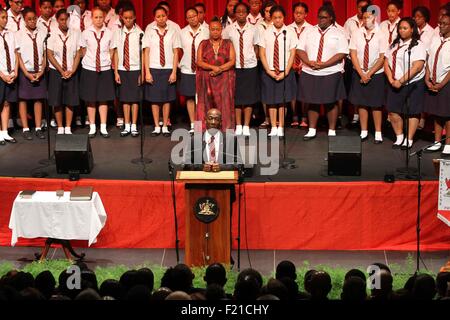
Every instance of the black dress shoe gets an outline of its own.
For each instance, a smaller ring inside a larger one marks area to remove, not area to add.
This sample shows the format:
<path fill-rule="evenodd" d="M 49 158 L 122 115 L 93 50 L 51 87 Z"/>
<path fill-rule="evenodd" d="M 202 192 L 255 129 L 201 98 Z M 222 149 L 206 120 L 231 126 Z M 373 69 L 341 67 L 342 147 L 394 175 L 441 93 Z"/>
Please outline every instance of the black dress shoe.
<path fill-rule="evenodd" d="M 4 140 L 0 140 L 0 145 L 6 145 L 6 142 Z"/>
<path fill-rule="evenodd" d="M 129 131 L 125 131 L 125 130 L 121 132 L 120 131 L 120 136 L 123 137 L 125 137 L 131 134 L 131 132 Z"/>
<path fill-rule="evenodd" d="M 24 131 L 23 130 L 22 135 L 25 140 L 32 140 L 33 138 L 31 131 L 27 130 L 29 131 Z"/>
<path fill-rule="evenodd" d="M 395 144 L 393 144 L 392 147 L 392 149 L 401 149 L 401 145 Z"/>
<path fill-rule="evenodd" d="M 308 141 L 313 139 L 316 138 L 316 135 L 312 136 L 304 136 L 303 139 L 304 141 Z"/>
<path fill-rule="evenodd" d="M 163 133 L 163 136 L 166 137 L 170 137 L 171 135 L 171 133 L 170 132 L 167 132 Z"/>
<path fill-rule="evenodd" d="M 13 144 L 17 142 L 18 141 L 14 138 L 9 139 L 5 138 L 4 140 L 9 143 L 13 143 Z"/>
<path fill-rule="evenodd" d="M 383 140 L 374 140 L 374 144 L 382 144 L 383 142 Z"/>
<path fill-rule="evenodd" d="M 110 134 L 108 133 L 104 133 L 100 132 L 101 136 L 104 138 L 110 138 Z"/>
<path fill-rule="evenodd" d="M 154 130 L 151 134 L 152 137 L 155 137 L 160 135 L 161 133 L 161 131 L 158 132 Z"/>
<path fill-rule="evenodd" d="M 45 135 L 43 131 L 41 130 L 37 130 L 36 129 L 35 134 L 39 139 L 45 139 Z"/>
<path fill-rule="evenodd" d="M 361 138 L 361 142 L 364 142 L 368 140 L 368 136 L 367 136 L 363 138 Z"/>
<path fill-rule="evenodd" d="M 139 135 L 139 131 L 135 130 L 131 131 L 131 136 L 134 137 L 138 137 Z"/>
<path fill-rule="evenodd" d="M 97 132 L 96 132 L 92 134 L 88 134 L 88 137 L 91 138 L 91 139 L 96 137 Z"/>

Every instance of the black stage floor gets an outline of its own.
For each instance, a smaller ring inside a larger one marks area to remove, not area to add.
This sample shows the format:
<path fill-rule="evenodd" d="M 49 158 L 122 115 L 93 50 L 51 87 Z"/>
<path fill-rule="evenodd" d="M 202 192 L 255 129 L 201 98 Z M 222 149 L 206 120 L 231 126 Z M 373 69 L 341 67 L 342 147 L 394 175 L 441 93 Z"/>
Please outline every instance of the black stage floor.
<path fill-rule="evenodd" d="M 305 182 L 319 182 L 366 181 L 383 181 L 385 174 L 396 173 L 396 169 L 405 166 L 405 151 L 392 150 L 392 129 L 386 131 L 383 144 L 377 146 L 373 142 L 374 138 L 372 133 L 367 141 L 362 143 L 362 175 L 357 177 L 351 176 L 328 176 L 327 169 L 328 137 L 325 128 L 319 131 L 316 139 L 309 141 L 303 141 L 304 129 L 296 129 L 288 128 L 287 133 L 288 156 L 294 159 L 298 167 L 292 170 L 280 169 L 277 175 L 265 176 L 259 174 L 259 168 L 255 169 L 254 175 L 245 181 L 260 182 L 292 182 L 296 181 Z M 154 161 L 145 167 L 131 163 L 131 159 L 139 157 L 140 147 L 140 138 L 120 137 L 120 129 L 109 127 L 111 138 L 105 139 L 99 136 L 91 140 L 94 159 L 94 167 L 90 175 L 81 175 L 82 178 L 109 179 L 145 180 L 169 180 L 168 167 L 168 162 L 171 149 L 176 143 L 161 135 L 157 137 L 151 137 L 152 126 L 146 126 L 146 132 L 144 148 L 144 156 Z M 47 141 L 35 138 L 31 141 L 24 141 L 19 130 L 13 134 L 19 143 L 0 146 L 0 176 L 25 177 L 30 177 L 37 171 L 45 171 L 50 178 L 66 178 L 68 175 L 57 175 L 55 164 L 44 168 L 38 161 L 47 158 Z M 424 154 L 422 164 L 423 179 L 428 180 L 437 179 L 431 159 L 441 158 L 440 152 L 431 154 Z M 411 152 L 430 144 L 430 140 L 422 137 L 416 141 Z M 346 128 L 337 131 L 337 135 L 359 135 L 359 129 Z M 51 129 L 51 148 L 54 148 L 56 130 Z M 73 129 L 73 133 L 88 133 L 88 128 Z M 410 162 L 411 167 L 417 167 L 416 157 L 411 157 Z M 399 175 L 396 179 L 405 179 Z"/>

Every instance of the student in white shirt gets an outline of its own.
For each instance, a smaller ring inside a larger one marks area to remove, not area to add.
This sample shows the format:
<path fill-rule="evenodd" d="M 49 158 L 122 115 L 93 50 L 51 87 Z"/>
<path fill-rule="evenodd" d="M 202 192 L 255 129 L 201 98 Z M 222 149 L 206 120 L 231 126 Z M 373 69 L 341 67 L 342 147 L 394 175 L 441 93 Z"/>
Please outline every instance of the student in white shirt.
<path fill-rule="evenodd" d="M 424 81 L 425 69 L 424 67 L 427 56 L 426 50 L 422 42 L 419 40 L 420 36 L 416 25 L 413 19 L 408 17 L 400 20 L 398 31 L 399 35 L 394 41 L 385 54 L 385 60 L 384 67 L 386 76 L 389 83 L 387 93 L 386 106 L 390 114 L 390 120 L 395 133 L 397 137 L 396 141 L 393 145 L 393 149 L 404 148 L 402 149 L 411 148 L 413 144 L 413 139 L 419 123 L 419 117 L 424 108 L 424 103 L 425 85 Z M 404 136 L 403 127 L 403 120 L 400 114 L 404 114 L 408 115 L 409 127 L 408 137 Z"/>
<path fill-rule="evenodd" d="M 363 14 L 362 9 L 372 4 L 370 0 L 356 0 L 357 10 L 357 14 L 347 19 L 344 25 L 345 34 L 346 34 L 348 40 L 350 41 L 351 38 L 353 33 L 359 29 L 363 27 Z"/>
<path fill-rule="evenodd" d="M 382 32 L 376 24 L 376 15 L 374 15 L 369 6 L 363 7 L 363 28 L 355 31 L 352 36 L 349 47 L 351 59 L 353 64 L 352 84 L 350 89 L 349 100 L 359 110 L 361 130 L 360 136 L 362 141 L 368 140 L 368 125 L 369 109 L 371 109 L 375 127 L 375 144 L 382 144 L 382 107 L 384 103 L 385 93 L 384 58 L 385 51 L 387 46 Z"/>
<path fill-rule="evenodd" d="M 113 33 L 104 25 L 105 12 L 96 6 L 92 11 L 92 20 L 93 24 L 82 33 L 81 41 L 82 53 L 82 68 L 80 82 L 80 98 L 87 103 L 88 114 L 90 125 L 89 138 L 95 138 L 97 131 L 95 122 L 96 110 L 96 106 L 98 106 L 100 117 L 100 133 L 102 137 L 109 138 L 110 136 L 107 130 L 107 123 L 108 101 L 112 101 L 115 99 L 114 76 L 112 69 L 112 61 L 114 52 L 112 42 Z"/>
<path fill-rule="evenodd" d="M 450 2 L 447 2 L 447 3 L 441 6 L 438 13 L 438 20 L 437 18 L 438 24 L 434 30 L 434 34 L 438 36 L 440 35 L 440 29 L 439 22 L 443 15 L 445 15 L 450 14 Z"/>
<path fill-rule="evenodd" d="M 261 15 L 262 1 L 260 0 L 249 0 L 248 4 L 250 8 L 250 12 L 248 16 L 247 15 L 247 20 L 250 24 L 255 25 L 259 24 L 263 20 L 263 16 Z"/>
<path fill-rule="evenodd" d="M 37 21 L 37 27 L 39 30 L 50 34 L 52 30 L 52 29 L 56 29 L 58 28 L 58 24 L 55 17 L 53 15 L 53 8 L 52 1 L 50 0 L 40 0 L 40 14 L 41 14 Z"/>
<path fill-rule="evenodd" d="M 413 9 L 413 17 L 417 25 L 421 41 L 427 50 L 428 50 L 431 40 L 434 34 L 434 30 L 429 24 L 431 17 L 430 10 L 424 6 L 420 6 Z"/>
<path fill-rule="evenodd" d="M 88 7 L 88 0 L 71 0 L 71 5 L 78 5 L 80 9 L 80 14 L 77 13 L 79 12 L 74 11 L 71 13 L 70 18 L 70 28 L 76 29 L 81 31 L 82 32 L 86 29 L 92 25 L 92 15 L 91 11 L 87 9 Z"/>
<path fill-rule="evenodd" d="M 31 140 L 32 136 L 29 130 L 27 115 L 27 101 L 34 101 L 35 128 L 35 134 L 39 139 L 46 139 L 41 129 L 42 111 L 42 101 L 47 97 L 47 87 L 45 78 L 46 62 L 46 56 L 44 50 L 44 44 L 47 34 L 45 31 L 39 31 L 36 24 L 37 20 L 36 14 L 34 10 L 30 8 L 23 9 L 23 15 L 25 22 L 25 28 L 20 30 L 16 34 L 17 47 L 19 52 L 19 62 L 21 71 L 19 75 L 19 112 L 23 129 L 23 137 L 27 140 Z"/>
<path fill-rule="evenodd" d="M 168 2 L 166 1 L 160 1 L 155 7 L 155 8 L 159 6 L 160 6 L 166 9 L 167 15 L 167 22 L 166 22 L 169 28 L 175 28 L 175 32 L 176 31 L 179 33 L 181 30 L 180 26 L 175 22 L 169 19 L 170 15 L 170 6 Z M 154 26 L 156 25 L 156 22 L 154 21 L 149 25 Z"/>
<path fill-rule="evenodd" d="M 145 77 L 145 100 L 152 102 L 152 111 L 155 127 L 152 136 L 156 136 L 162 133 L 166 137 L 170 137 L 170 132 L 168 128 L 168 123 L 170 112 L 170 106 L 171 102 L 176 100 L 176 88 L 178 60 L 178 49 L 181 47 L 180 43 L 179 34 L 175 28 L 170 28 L 167 23 L 168 18 L 167 11 L 163 6 L 154 8 L 153 13 L 155 18 L 156 24 L 149 24 L 146 29 L 143 40 Z M 160 112 L 162 108 L 163 118 L 163 125 L 162 130 L 159 122 Z"/>
<path fill-rule="evenodd" d="M 17 102 L 17 84 L 16 80 L 18 75 L 19 65 L 17 57 L 15 38 L 13 32 L 6 30 L 7 21 L 8 21 L 7 11 L 0 8 L 0 87 L 0 110 L 1 114 L 0 131 L 0 145 L 4 145 L 5 142 L 16 143 L 16 139 L 12 138 L 8 133 L 8 125 L 10 114 L 10 103 L 14 103 Z"/>
<path fill-rule="evenodd" d="M 403 2 L 400 0 L 390 0 L 387 5 L 387 9 L 386 10 L 388 19 L 380 23 L 380 28 L 384 34 L 386 41 L 389 47 L 397 37 L 398 33 L 397 34 L 398 24 L 401 18 L 400 17 L 401 11 L 403 8 Z"/>
<path fill-rule="evenodd" d="M 338 114 L 338 109 L 336 102 L 345 98 L 346 94 L 344 84 L 342 62 L 348 53 L 348 42 L 344 33 L 334 26 L 336 16 L 333 8 L 328 5 L 323 5 L 318 12 L 318 25 L 307 30 L 305 34 L 301 36 L 297 46 L 303 65 L 299 80 L 297 92 L 297 100 L 308 103 L 308 109 L 309 128 L 308 133 L 304 136 L 303 140 L 310 140 L 316 137 L 317 125 L 319 114 L 321 104 L 325 105 L 328 115 L 328 121 L 329 125 L 328 136 L 336 136 L 336 125 Z"/>
<path fill-rule="evenodd" d="M 273 1 L 269 0 L 264 3 L 262 8 L 263 16 L 263 20 L 257 25 L 259 33 L 259 40 L 263 39 L 265 30 L 272 25 L 270 11 L 273 6 L 278 5 Z M 270 127 L 270 122 L 269 115 L 267 110 L 267 106 L 263 101 L 262 104 L 264 115 L 264 120 L 259 126 L 260 129 L 266 129 Z M 265 72 L 259 58 L 258 69 L 259 67 L 259 78 L 263 78 L 262 77 Z M 259 93 L 262 94 L 262 92 Z"/>
<path fill-rule="evenodd" d="M 53 14 L 56 19 L 56 14 L 59 10 L 64 9 L 66 9 L 65 2 L 64 0 L 54 0 L 53 3 Z"/>
<path fill-rule="evenodd" d="M 434 126 L 435 136 L 435 141 L 436 145 L 428 148 L 427 151 L 439 151 L 443 145 L 439 142 L 442 138 L 443 128 L 445 126 L 446 132 L 450 132 L 450 80 L 450 13 L 442 15 L 439 21 L 440 36 L 434 36 L 430 44 L 428 61 L 426 67 L 425 83 L 428 89 L 425 100 L 426 112 L 435 116 Z M 447 138 L 443 152 L 443 155 L 450 156 L 450 139 Z"/>
<path fill-rule="evenodd" d="M 295 99 L 296 93 L 296 86 L 294 72 L 292 68 L 296 52 L 297 38 L 294 31 L 284 24 L 285 12 L 283 7 L 277 5 L 272 7 L 270 11 L 273 24 L 264 32 L 264 37 L 260 42 L 260 58 L 265 71 L 262 76 L 261 84 L 262 100 L 268 106 L 272 130 L 271 130 L 268 136 L 273 136 L 284 137 L 284 129 L 285 104 Z M 286 46 L 283 45 L 286 40 Z M 279 124 L 277 128 L 277 120 Z M 285 46 L 286 52 L 284 50 Z"/>
<path fill-rule="evenodd" d="M 302 2 L 298 2 L 293 5 L 293 12 L 294 22 L 287 27 L 291 27 L 295 31 L 298 41 L 307 28 L 309 28 L 313 26 L 307 22 L 306 19 L 309 12 L 309 9 L 306 3 Z M 299 121 L 296 109 L 297 102 L 295 98 L 291 103 L 292 112 L 293 116 L 291 127 L 307 127 L 307 108 L 306 103 L 300 102 L 301 106 L 301 124 Z M 301 71 L 302 66 L 300 56 L 296 53 L 294 61 L 293 68 L 295 72 L 296 80 L 298 83 L 298 78 Z"/>
<path fill-rule="evenodd" d="M 209 28 L 201 24 L 198 18 L 198 12 L 195 7 L 191 7 L 186 10 L 185 14 L 188 25 L 182 29 L 180 34 L 181 48 L 183 52 L 182 58 L 179 65 L 180 69 L 180 78 L 178 82 L 178 93 L 186 98 L 187 109 L 190 121 L 190 134 L 194 133 L 194 127 L 196 110 L 195 109 L 196 103 L 195 99 L 196 93 L 196 60 L 198 48 L 202 41 L 209 39 Z"/>
<path fill-rule="evenodd" d="M 222 27 L 224 30 L 227 26 L 232 24 L 236 19 L 234 15 L 234 9 L 235 5 L 240 1 L 238 0 L 228 0 L 227 2 L 223 16 L 221 18 Z"/>
<path fill-rule="evenodd" d="M 9 8 L 7 12 L 8 16 L 8 23 L 6 27 L 6 29 L 12 32 L 18 31 L 19 30 L 25 28 L 25 24 L 22 13 L 23 7 L 23 1 L 19 0 L 5 0 L 5 1 L 7 8 Z"/>
<path fill-rule="evenodd" d="M 198 14 L 198 20 L 200 24 L 204 27 L 208 28 L 208 23 L 207 23 L 205 18 L 206 10 L 206 6 L 204 3 L 200 2 L 196 3 L 195 2 L 194 8 L 197 10 Z"/>
<path fill-rule="evenodd" d="M 259 39 L 259 33 L 257 27 L 249 22 L 247 18 L 250 9 L 248 5 L 244 3 L 238 3 L 234 9 L 234 14 L 237 20 L 223 31 L 223 39 L 230 39 L 235 49 L 236 57 L 235 67 L 236 69 L 235 95 L 236 135 L 250 136 L 250 124 L 252 113 L 253 105 L 259 101 L 258 70 L 258 64 L 257 55 Z M 244 113 L 244 120 L 242 118 Z"/>
<path fill-rule="evenodd" d="M 120 18 L 115 9 L 112 7 L 111 0 L 95 0 L 94 2 L 94 6 L 98 6 L 104 13 L 105 18 L 104 19 L 104 23 L 107 28 L 114 33 L 115 30 L 120 28 L 121 27 L 120 22 Z"/>
<path fill-rule="evenodd" d="M 74 29 L 69 29 L 68 24 L 68 15 L 65 9 L 62 9 L 56 13 L 56 17 L 58 24 L 58 29 L 54 29 L 48 41 L 47 53 L 49 62 L 49 79 L 48 102 L 51 107 L 54 107 L 55 115 L 58 128 L 57 134 L 71 134 L 71 127 L 73 115 L 73 108 L 79 105 L 79 81 L 77 69 L 80 62 L 81 54 L 80 46 L 81 40 L 81 32 Z M 63 124 L 63 109 L 65 112 L 65 127 Z"/>
<path fill-rule="evenodd" d="M 125 129 L 120 134 L 122 138 L 131 134 L 135 138 L 140 134 L 137 128 L 138 111 L 139 103 L 142 98 L 141 75 L 141 66 L 142 64 L 140 46 L 140 40 L 144 33 L 136 23 L 136 14 L 133 6 L 123 6 L 121 16 L 124 26 L 120 29 L 116 30 L 114 34 L 113 47 L 115 50 L 114 61 L 115 79 L 119 89 L 119 100 L 123 105 L 123 110 L 125 121 Z M 131 120 L 130 117 L 130 108 L 131 110 Z"/>

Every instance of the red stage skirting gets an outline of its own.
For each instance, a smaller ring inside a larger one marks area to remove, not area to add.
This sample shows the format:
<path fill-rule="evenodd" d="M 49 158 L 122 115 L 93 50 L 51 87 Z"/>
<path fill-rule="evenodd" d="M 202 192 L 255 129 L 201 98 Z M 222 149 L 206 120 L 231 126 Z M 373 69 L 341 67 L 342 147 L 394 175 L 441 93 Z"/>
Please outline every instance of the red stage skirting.
<path fill-rule="evenodd" d="M 246 207 L 242 199 L 242 243 L 245 247 L 245 220 L 247 224 L 248 249 L 306 250 L 416 250 L 416 227 L 417 191 L 415 182 L 398 182 L 391 184 L 380 182 L 354 182 L 350 183 L 246 183 L 241 189 L 246 201 Z M 94 180 L 86 179 L 75 182 L 59 179 L 0 178 L 0 246 L 10 246 L 11 234 L 8 225 L 13 201 L 20 190 L 31 189 L 53 191 L 59 189 L 69 190 L 76 185 L 92 185 L 100 195 L 108 215 L 106 226 L 99 235 L 96 247 L 109 248 L 173 248 L 175 239 L 170 182 Z M 436 217 L 438 191 L 436 182 L 423 182 L 421 249 L 426 250 L 450 250 L 450 229 Z M 176 185 L 176 194 L 181 246 L 184 247 L 184 194 L 183 185 Z M 18 245 L 42 245 L 43 241 L 20 239 Z M 235 204 L 233 219 L 233 237 L 236 237 L 237 217 Z M 81 241 L 79 245 L 86 246 L 87 242 Z"/>

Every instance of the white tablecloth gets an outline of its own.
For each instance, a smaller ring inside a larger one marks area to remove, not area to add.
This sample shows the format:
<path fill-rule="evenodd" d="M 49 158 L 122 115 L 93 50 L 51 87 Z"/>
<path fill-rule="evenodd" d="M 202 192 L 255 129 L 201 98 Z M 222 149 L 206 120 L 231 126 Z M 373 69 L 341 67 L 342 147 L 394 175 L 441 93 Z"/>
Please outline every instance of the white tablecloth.
<path fill-rule="evenodd" d="M 39 237 L 52 238 L 67 240 L 88 240 L 90 245 L 95 242 L 98 235 L 105 224 L 107 218 L 106 213 L 101 200 L 97 192 L 93 192 L 92 200 L 88 201 L 70 201 L 70 192 L 65 192 L 63 197 L 57 197 L 55 192 L 38 192 L 32 195 L 32 199 L 23 199 L 18 195 L 14 202 L 9 223 L 9 227 L 12 231 L 11 245 L 14 246 L 17 242 L 18 237 L 29 238 L 35 238 Z"/>

